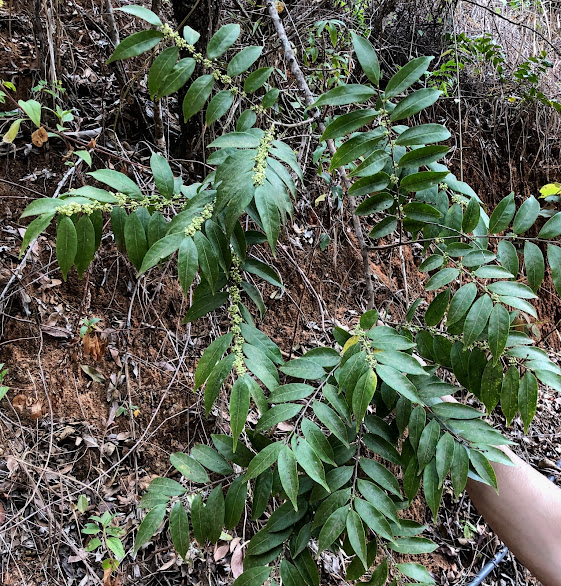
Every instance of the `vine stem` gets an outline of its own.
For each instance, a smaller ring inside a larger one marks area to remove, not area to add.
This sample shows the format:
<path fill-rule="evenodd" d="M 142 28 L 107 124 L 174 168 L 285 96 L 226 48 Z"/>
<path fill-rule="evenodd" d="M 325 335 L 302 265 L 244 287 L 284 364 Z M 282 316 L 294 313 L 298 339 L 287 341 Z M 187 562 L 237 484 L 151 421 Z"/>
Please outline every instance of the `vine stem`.
<path fill-rule="evenodd" d="M 283 24 L 281 20 L 276 7 L 275 0 L 267 0 L 267 6 L 278 36 L 281 42 L 286 59 L 299 87 L 304 93 L 306 106 L 311 106 L 315 100 L 314 96 L 299 65 L 289 41 Z M 355 213 L 357 207 L 352 199 L 348 199 L 348 204 L 352 217 L 353 226 L 360 248 L 363 264 L 363 274 L 365 279 L 368 296 L 368 309 L 373 309 L 375 301 L 375 295 L 370 267 L 369 256 L 369 248 L 366 242 L 359 217 Z M 347 175 L 344 167 L 339 167 L 338 172 L 341 178 L 344 188 L 348 191 L 352 184 Z M 330 139 L 326 142 L 332 157 L 337 150 L 333 141 Z M 321 119 L 318 122 L 318 126 L 322 133 L 325 131 L 325 125 Z M 319 115 L 317 108 L 313 116 Z"/>

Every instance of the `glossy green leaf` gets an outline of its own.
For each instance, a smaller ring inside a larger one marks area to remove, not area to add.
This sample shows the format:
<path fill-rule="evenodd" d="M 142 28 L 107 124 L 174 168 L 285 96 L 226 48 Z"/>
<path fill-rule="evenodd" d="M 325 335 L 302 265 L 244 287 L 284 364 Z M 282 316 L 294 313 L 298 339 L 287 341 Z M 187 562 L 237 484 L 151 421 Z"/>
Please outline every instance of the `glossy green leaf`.
<path fill-rule="evenodd" d="M 242 476 L 237 476 L 230 486 L 226 495 L 225 502 L 225 527 L 231 530 L 238 524 L 242 516 L 245 506 L 248 489 L 248 484 L 246 479 Z"/>
<path fill-rule="evenodd" d="M 166 513 L 166 504 L 161 504 L 156 506 L 147 513 L 140 525 L 136 537 L 134 545 L 133 553 L 136 554 L 140 548 L 149 541 L 159 528 L 163 521 Z"/>
<path fill-rule="evenodd" d="M 367 559 L 366 540 L 363 523 L 359 515 L 355 511 L 351 509 L 347 515 L 346 521 L 347 535 L 352 548 L 363 564 L 365 569 L 368 569 Z"/>
<path fill-rule="evenodd" d="M 280 452 L 283 448 L 284 444 L 280 442 L 274 442 L 263 449 L 253 458 L 248 467 L 246 474 L 246 479 L 250 480 L 257 477 L 264 471 L 272 466 L 277 460 Z"/>
<path fill-rule="evenodd" d="M 486 326 L 493 307 L 493 303 L 490 297 L 486 293 L 473 304 L 466 317 L 463 330 L 463 338 L 465 346 L 469 346 L 475 342 Z"/>
<path fill-rule="evenodd" d="M 312 104 L 309 108 L 318 108 L 321 106 L 338 106 L 352 104 L 358 104 L 366 101 L 374 96 L 376 92 L 373 88 L 364 85 L 356 84 L 343 84 L 328 91 Z"/>
<path fill-rule="evenodd" d="M 510 326 L 510 317 L 509 313 L 503 305 L 499 303 L 494 306 L 489 318 L 488 328 L 489 346 L 495 362 L 496 363 L 506 347 Z"/>
<path fill-rule="evenodd" d="M 124 239 L 128 257 L 137 270 L 141 269 L 144 258 L 147 252 L 147 240 L 144 227 L 138 215 L 136 214 L 131 214 L 127 216 L 124 227 Z"/>
<path fill-rule="evenodd" d="M 545 272 L 545 267 L 544 258 L 540 248 L 535 244 L 529 241 L 526 241 L 524 247 L 524 261 L 525 271 L 528 279 L 528 283 L 531 289 L 536 292 L 544 280 Z"/>
<path fill-rule="evenodd" d="M 357 429 L 359 428 L 375 393 L 377 385 L 377 377 L 373 370 L 370 367 L 359 379 L 354 389 L 352 397 L 352 410 L 356 421 Z"/>
<path fill-rule="evenodd" d="M 229 408 L 231 433 L 233 438 L 233 451 L 236 451 L 237 442 L 240 435 L 244 429 L 249 411 L 250 399 L 250 394 L 249 387 L 244 377 L 236 379 L 231 391 Z"/>
<path fill-rule="evenodd" d="M 418 57 L 410 61 L 395 74 L 389 81 L 386 87 L 385 93 L 385 97 L 389 99 L 400 94 L 406 90 L 417 81 L 421 78 L 422 75 L 426 72 L 433 57 Z"/>
<path fill-rule="evenodd" d="M 180 501 L 175 503 L 170 512 L 169 525 L 172 542 L 175 549 L 185 561 L 190 545 L 189 524 L 187 512 Z"/>
<path fill-rule="evenodd" d="M 210 375 L 215 367 L 231 344 L 233 337 L 233 333 L 229 332 L 213 341 L 205 350 L 197 365 L 195 373 L 195 385 L 194 390 L 196 391 L 199 387 L 203 385 Z"/>
<path fill-rule="evenodd" d="M 538 200 L 531 195 L 520 207 L 514 219 L 513 226 L 513 232 L 516 234 L 522 234 L 532 227 L 537 219 L 540 211 L 540 205 Z"/>
<path fill-rule="evenodd" d="M 70 217 L 63 216 L 57 226 L 56 251 L 56 257 L 63 276 L 63 280 L 66 281 L 68 273 L 74 262 L 77 252 L 78 238 L 76 228 Z"/>
<path fill-rule="evenodd" d="M 262 586 L 267 580 L 271 572 L 271 568 L 258 566 L 246 570 L 234 581 L 232 586 Z"/>
<path fill-rule="evenodd" d="M 170 455 L 170 463 L 187 479 L 200 484 L 206 484 L 210 482 L 209 478 L 207 473 L 200 463 L 188 455 L 181 452 L 177 452 Z"/>
<path fill-rule="evenodd" d="M 435 454 L 437 444 L 440 438 L 440 425 L 436 419 L 432 419 L 424 429 L 421 434 L 417 450 L 418 470 L 418 475 L 422 471 L 427 464 L 431 461 Z"/>
<path fill-rule="evenodd" d="M 538 234 L 538 238 L 551 239 L 561 235 L 561 213 L 557 212 L 545 223 Z"/>
<path fill-rule="evenodd" d="M 259 58 L 263 50 L 263 46 L 250 46 L 243 49 L 232 58 L 228 64 L 227 73 L 228 77 L 235 77 L 247 71 Z"/>
<path fill-rule="evenodd" d="M 274 69 L 273 67 L 262 67 L 248 75 L 244 83 L 244 91 L 249 94 L 253 93 L 263 86 L 268 80 Z"/>
<path fill-rule="evenodd" d="M 431 124 L 423 124 L 409 128 L 400 134 L 395 141 L 397 145 L 406 146 L 425 145 L 446 140 L 450 137 L 450 133 L 443 125 L 430 123 Z"/>
<path fill-rule="evenodd" d="M 151 99 L 153 99 L 159 92 L 159 90 L 164 80 L 172 71 L 177 61 L 179 55 L 179 51 L 177 47 L 173 46 L 162 51 L 154 61 L 150 69 L 148 76 L 148 87 Z"/>
<path fill-rule="evenodd" d="M 223 26 L 216 32 L 210 40 L 207 47 L 207 55 L 208 59 L 215 59 L 219 57 L 224 53 L 235 43 L 239 36 L 241 30 L 239 24 L 230 23 Z"/>
<path fill-rule="evenodd" d="M 418 396 L 416 387 L 409 379 L 396 369 L 386 365 L 378 364 L 376 367 L 376 372 L 378 375 L 388 386 L 415 403 L 422 403 Z"/>
<path fill-rule="evenodd" d="M 511 273 L 515 277 L 517 277 L 519 272 L 519 261 L 516 249 L 510 241 L 506 240 L 501 240 L 498 245 L 498 255 L 501 265 Z"/>
<path fill-rule="evenodd" d="M 76 225 L 77 247 L 74 261 L 78 274 L 79 278 L 82 278 L 83 274 L 93 260 L 95 255 L 96 246 L 95 245 L 95 230 L 92 222 L 89 216 L 83 214 Z"/>
<path fill-rule="evenodd" d="M 185 96 L 183 104 L 183 111 L 184 121 L 186 121 L 203 108 L 212 91 L 216 79 L 211 75 L 203 75 L 195 80 L 191 85 Z"/>
<path fill-rule="evenodd" d="M 159 17 L 151 10 L 139 5 L 130 5 L 114 9 L 135 16 L 144 20 L 153 26 L 158 27 L 162 26 L 162 23 Z"/>
<path fill-rule="evenodd" d="M 115 61 L 129 58 L 137 56 L 155 47 L 165 35 L 159 30 L 145 30 L 133 34 L 124 39 L 116 48 L 106 63 L 109 64 Z"/>
<path fill-rule="evenodd" d="M 456 498 L 458 498 L 460 494 L 464 489 L 466 485 L 469 471 L 469 457 L 467 451 L 463 445 L 457 442 L 456 441 L 451 470 L 451 478 L 452 484 Z"/>
<path fill-rule="evenodd" d="M 355 498 L 353 502 L 356 511 L 360 517 L 375 534 L 392 542 L 394 537 L 389 523 L 382 513 L 379 511 L 369 502 L 359 498 Z"/>
<path fill-rule="evenodd" d="M 370 42 L 366 39 L 351 31 L 353 47 L 359 62 L 365 74 L 372 83 L 378 85 L 380 77 L 380 67 L 377 55 Z"/>
<path fill-rule="evenodd" d="M 510 195 L 502 199 L 493 212 L 489 220 L 489 233 L 496 234 L 504 231 L 510 224 L 514 216 L 516 209 L 516 205 L 514 199 L 514 193 L 511 193 Z"/>
<path fill-rule="evenodd" d="M 348 504 L 335 510 L 324 523 L 320 532 L 318 540 L 318 554 L 330 547 L 346 528 L 346 521 L 349 510 Z"/>
<path fill-rule="evenodd" d="M 441 437 L 437 444 L 435 460 L 436 464 L 436 470 L 438 477 L 438 488 L 442 487 L 444 480 L 451 469 L 455 447 L 455 442 L 453 437 L 446 431 Z"/>
<path fill-rule="evenodd" d="M 391 113 L 390 120 L 394 122 L 410 117 L 433 105 L 438 99 L 442 92 L 432 88 L 425 88 L 411 93 L 397 104 L 397 105 Z"/>
<path fill-rule="evenodd" d="M 337 117 L 327 125 L 321 137 L 321 141 L 343 137 L 368 124 L 377 117 L 378 111 L 370 109 L 360 109 Z M 381 170 L 383 165 L 379 170 Z"/>
<path fill-rule="evenodd" d="M 550 266 L 552 278 L 553 283 L 558 294 L 561 295 L 561 247 L 556 246 L 552 244 L 548 244 L 547 249 L 547 254 L 548 262 Z"/>
<path fill-rule="evenodd" d="M 460 271 L 456 268 L 444 268 L 436 273 L 429 279 L 425 285 L 425 289 L 428 291 L 432 291 L 443 287 L 447 285 L 456 279 L 459 275 Z"/>
<path fill-rule="evenodd" d="M 282 486 L 287 496 L 290 500 L 295 510 L 298 511 L 297 498 L 298 498 L 299 482 L 297 468 L 297 461 L 292 451 L 288 446 L 284 446 L 278 457 L 278 470 Z"/>
<path fill-rule="evenodd" d="M 233 472 L 232 468 L 225 458 L 211 447 L 204 444 L 196 444 L 191 451 L 191 456 L 206 468 L 211 471 L 224 476 L 231 474 Z"/>
<path fill-rule="evenodd" d="M 518 392 L 520 380 L 520 375 L 518 369 L 514 366 L 510 366 L 505 375 L 502 383 L 500 396 L 501 408 L 506 419 L 507 424 L 509 427 L 518 410 Z"/>
<path fill-rule="evenodd" d="M 469 452 L 469 458 L 476 472 L 484 482 L 497 490 L 497 481 L 495 472 L 490 462 L 479 450 L 471 449 Z"/>
<path fill-rule="evenodd" d="M 538 385 L 536 377 L 531 373 L 527 371 L 520 380 L 518 392 L 518 405 L 522 421 L 523 421 L 525 434 L 526 433 L 536 413 L 538 396 Z"/>
<path fill-rule="evenodd" d="M 438 511 L 440 507 L 440 503 L 442 498 L 443 487 L 439 479 L 439 476 L 437 472 L 436 459 L 432 459 L 425 467 L 423 471 L 423 488 L 426 501 L 432 513 L 433 522 L 436 523 Z"/>

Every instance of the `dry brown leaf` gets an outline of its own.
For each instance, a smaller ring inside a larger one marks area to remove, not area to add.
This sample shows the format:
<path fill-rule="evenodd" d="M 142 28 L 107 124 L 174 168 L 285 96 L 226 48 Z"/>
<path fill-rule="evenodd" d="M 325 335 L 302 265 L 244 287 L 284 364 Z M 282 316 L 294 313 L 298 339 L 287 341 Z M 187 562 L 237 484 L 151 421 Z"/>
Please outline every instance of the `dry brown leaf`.
<path fill-rule="evenodd" d="M 48 134 L 45 128 L 41 127 L 32 133 L 32 144 L 38 147 L 42 147 L 44 143 L 48 142 Z"/>
<path fill-rule="evenodd" d="M 92 149 L 96 147 L 96 140 L 92 138 L 89 142 L 86 148 L 88 149 Z"/>
<path fill-rule="evenodd" d="M 86 334 L 82 339 L 84 350 L 84 355 L 88 356 L 89 355 L 96 361 L 101 361 L 106 352 L 108 345 L 108 340 L 102 340 L 97 333 L 92 334 Z"/>
<path fill-rule="evenodd" d="M 215 547 L 214 554 L 214 561 L 217 562 L 222 559 L 228 554 L 229 550 L 229 544 L 226 544 L 218 546 L 218 543 Z"/>
<path fill-rule="evenodd" d="M 30 415 L 31 419 L 36 420 L 43 416 L 46 411 L 46 410 L 43 406 L 42 401 L 38 400 L 32 403 L 30 407 Z"/>
<path fill-rule="evenodd" d="M 2 525 L 4 523 L 5 519 L 5 512 L 2 503 L 0 503 L 0 525 Z"/>
<path fill-rule="evenodd" d="M 232 556 L 231 563 L 231 568 L 234 579 L 237 579 L 243 572 L 243 551 L 240 543 L 236 548 Z"/>
<path fill-rule="evenodd" d="M 22 414 L 25 409 L 27 401 L 27 397 L 26 396 L 22 394 L 18 394 L 13 398 L 12 403 L 13 407 Z"/>
<path fill-rule="evenodd" d="M 278 14 L 281 14 L 284 10 L 285 6 L 284 3 L 279 0 L 277 0 L 275 3 L 276 9 Z"/>

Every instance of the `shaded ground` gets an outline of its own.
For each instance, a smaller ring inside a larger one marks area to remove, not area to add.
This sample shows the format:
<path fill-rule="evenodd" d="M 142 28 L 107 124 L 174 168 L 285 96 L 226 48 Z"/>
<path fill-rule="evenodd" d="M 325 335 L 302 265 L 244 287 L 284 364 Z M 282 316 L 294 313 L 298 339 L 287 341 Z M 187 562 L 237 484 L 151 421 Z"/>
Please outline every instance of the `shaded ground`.
<path fill-rule="evenodd" d="M 29 200 L 84 183 L 84 167 L 70 173 L 63 160 L 68 150 L 64 142 L 53 140 L 42 149 L 28 147 L 30 128 L 24 128 L 14 155 L 0 157 L 0 304 L 0 361 L 10 368 L 7 384 L 12 388 L 0 408 L 0 578 L 5 585 L 101 584 L 100 561 L 85 553 L 81 529 L 88 515 L 108 510 L 118 514 L 119 525 L 126 529 L 125 547 L 129 552 L 142 514 L 137 501 L 153 476 L 169 473 L 168 456 L 229 428 L 227 412 L 219 405 L 206 420 L 200 394 L 192 393 L 194 368 L 203 348 L 223 331 L 226 321 L 222 312 L 188 326 L 180 324 L 188 306 L 176 280 L 173 262 L 137 281 L 132 268 L 107 235 L 86 278 L 80 281 L 73 272 L 65 284 L 56 265 L 52 230 L 42 237 L 23 262 L 18 257 L 25 222 L 18 219 Z M 283 240 L 276 263 L 285 279 L 286 292 L 279 300 L 266 286 L 263 291 L 268 310 L 261 325 L 287 356 L 326 342 L 333 324 L 351 326 L 365 306 L 360 256 L 354 237 L 347 231 L 348 219 L 324 206 L 303 206 Z M 110 52 L 107 30 L 98 8 L 86 2 L 70 2 L 60 9 L 60 73 L 79 120 L 76 130 L 104 129 L 96 141 L 113 156 L 94 151 L 94 167 L 113 165 L 119 170 L 132 171 L 128 159 L 144 163 L 153 137 L 142 131 L 130 99 L 117 120 L 122 143 L 111 131 L 120 107 L 114 72 L 102 64 Z M 234 531 L 232 541 L 201 550 L 193 547 L 186 563 L 177 558 L 165 533 L 135 559 L 126 558 L 115 584 L 231 584 L 232 555 L 249 536 L 249 524 Z M 448 486 L 439 518 L 432 530 L 443 547 L 423 559 L 440 585 L 465 585 L 501 545 L 465 497 L 455 504 Z M 524 166 L 505 166 L 504 144 L 498 139 L 496 149 L 484 148 L 489 135 L 473 132 L 464 138 L 466 178 L 492 206 L 512 187 L 521 194 L 533 193 L 557 171 L 548 145 L 547 157 L 533 163 L 531 177 Z M 0 50 L 0 77 L 15 82 L 19 98 L 25 99 L 42 75 L 32 35 L 33 15 L 25 3 L 14 2 L 11 22 L 6 7 L 0 14 L 0 31 L 6 42 Z M 390 322 L 402 318 L 408 304 L 421 293 L 413 254 L 396 250 L 372 257 L 377 306 Z M 533 465 L 543 467 L 561 457 L 561 447 L 556 440 L 561 399 L 543 391 L 536 420 L 524 438 L 519 420 L 508 433 L 521 444 L 518 453 Z M 513 558 L 493 573 L 487 584 L 535 584 Z M 78 332 L 81 318 L 102 318 L 95 355 L 87 355 Z M 325 554 L 322 558 L 322 584 L 343 584 L 344 559 Z M 548 339 L 551 349 L 559 348 L 553 309 L 545 297 L 540 312 L 542 331 L 555 331 Z M 321 6 L 313 11 L 293 7 L 293 18 L 300 26 L 338 13 Z M 410 512 L 417 521 L 432 522 L 423 501 L 417 500 Z M 294 137 L 294 147 L 302 152 L 316 148 L 312 136 Z M 134 94 L 150 123 L 151 107 L 142 89 Z M 76 510 L 77 497 L 86 493 L 92 505 L 85 515 Z M 312 203 L 325 187 L 312 181 L 313 193 L 302 193 L 302 199 Z M 322 233 L 328 233 L 332 243 L 322 252 L 317 244 Z M 171 109 L 167 121 L 172 136 L 177 126 Z M 504 426 L 500 415 L 494 415 L 496 425 Z M 453 121 L 453 111 L 443 113 Z"/>

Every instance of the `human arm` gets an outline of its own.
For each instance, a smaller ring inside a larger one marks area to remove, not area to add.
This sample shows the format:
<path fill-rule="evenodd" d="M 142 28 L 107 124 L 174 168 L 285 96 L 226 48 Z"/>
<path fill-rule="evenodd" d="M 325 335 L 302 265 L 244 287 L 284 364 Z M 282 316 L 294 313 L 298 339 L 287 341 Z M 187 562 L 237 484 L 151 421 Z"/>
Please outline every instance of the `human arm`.
<path fill-rule="evenodd" d="M 469 479 L 466 488 L 469 495 L 478 511 L 490 526 L 527 569 L 546 586 L 561 586 L 561 490 L 541 474 L 514 454 L 509 448 L 503 446 L 499 448 L 510 457 L 514 466 L 492 463 L 497 479 L 499 495 L 491 486 Z"/>

